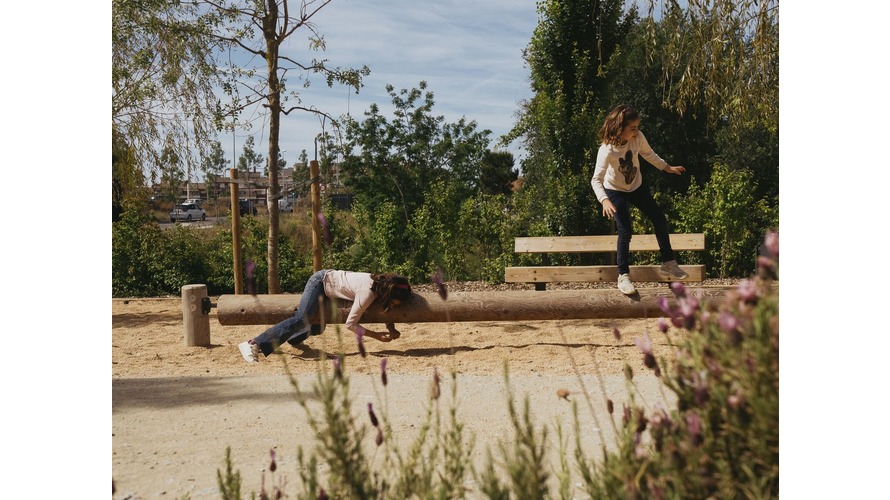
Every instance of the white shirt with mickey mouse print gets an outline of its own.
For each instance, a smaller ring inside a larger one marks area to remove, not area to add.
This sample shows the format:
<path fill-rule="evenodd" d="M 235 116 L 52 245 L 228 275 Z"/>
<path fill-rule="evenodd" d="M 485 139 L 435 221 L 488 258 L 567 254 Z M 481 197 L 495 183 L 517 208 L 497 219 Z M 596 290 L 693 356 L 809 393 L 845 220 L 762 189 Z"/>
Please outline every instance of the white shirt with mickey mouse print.
<path fill-rule="evenodd" d="M 602 203 L 607 197 L 605 189 L 628 192 L 636 190 L 642 183 L 639 161 L 640 155 L 659 170 L 663 170 L 670 165 L 653 151 L 641 130 L 632 139 L 622 146 L 617 146 L 602 144 L 598 151 L 595 168 L 591 183 L 598 201 Z"/>

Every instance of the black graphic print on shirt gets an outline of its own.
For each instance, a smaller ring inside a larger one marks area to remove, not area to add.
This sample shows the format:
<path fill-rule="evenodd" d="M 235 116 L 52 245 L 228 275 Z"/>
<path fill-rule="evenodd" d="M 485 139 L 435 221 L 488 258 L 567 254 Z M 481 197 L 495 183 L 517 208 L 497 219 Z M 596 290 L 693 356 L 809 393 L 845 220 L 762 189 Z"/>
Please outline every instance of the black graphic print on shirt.
<path fill-rule="evenodd" d="M 629 149 L 623 158 L 619 158 L 619 172 L 624 175 L 624 179 L 626 184 L 631 184 L 634 180 L 636 176 L 638 168 L 633 165 L 632 157 L 632 153 Z"/>

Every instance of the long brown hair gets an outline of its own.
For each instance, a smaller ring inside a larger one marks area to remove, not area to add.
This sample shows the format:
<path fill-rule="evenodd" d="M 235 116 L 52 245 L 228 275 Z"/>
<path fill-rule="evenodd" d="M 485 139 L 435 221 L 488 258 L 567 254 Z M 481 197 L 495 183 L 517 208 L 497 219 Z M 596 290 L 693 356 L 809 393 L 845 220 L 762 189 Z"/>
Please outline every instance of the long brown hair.
<path fill-rule="evenodd" d="M 403 302 L 409 299 L 411 295 L 411 290 L 410 283 L 406 277 L 396 274 L 386 273 L 384 274 L 371 274 L 373 283 L 370 290 L 376 294 L 376 301 L 379 301 L 384 311 L 388 311 L 391 306 L 391 301 L 395 299 Z"/>
<path fill-rule="evenodd" d="M 621 145 L 621 140 L 620 135 L 629 122 L 640 119 L 640 113 L 629 105 L 618 105 L 609 112 L 599 133 L 600 139 L 603 144 L 612 145 L 616 146 Z"/>

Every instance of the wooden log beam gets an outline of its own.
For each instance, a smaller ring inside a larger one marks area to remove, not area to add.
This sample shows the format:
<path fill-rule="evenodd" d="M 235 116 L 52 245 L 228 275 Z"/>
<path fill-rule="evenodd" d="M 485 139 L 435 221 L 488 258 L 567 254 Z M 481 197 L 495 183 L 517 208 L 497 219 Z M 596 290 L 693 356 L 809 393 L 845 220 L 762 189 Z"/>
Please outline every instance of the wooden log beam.
<path fill-rule="evenodd" d="M 672 305 L 677 299 L 668 287 L 641 289 L 634 296 L 625 296 L 615 289 L 473 292 L 453 292 L 448 294 L 448 301 L 443 301 L 436 293 L 414 293 L 411 299 L 385 313 L 375 303 L 362 316 L 362 323 L 397 323 L 509 321 L 576 319 L 640 318 L 665 316 L 658 306 L 659 297 L 667 297 Z M 299 294 L 275 294 L 271 295 L 223 295 L 219 297 L 217 307 L 218 322 L 222 325 L 252 325 L 275 324 L 293 315 L 300 301 Z M 327 301 L 324 322 L 328 324 L 343 323 L 348 313 L 352 302 L 340 301 Z M 730 287 L 687 287 L 687 293 L 697 295 L 702 304 L 721 301 Z M 323 320 L 318 314 L 309 321 L 315 325 Z"/>

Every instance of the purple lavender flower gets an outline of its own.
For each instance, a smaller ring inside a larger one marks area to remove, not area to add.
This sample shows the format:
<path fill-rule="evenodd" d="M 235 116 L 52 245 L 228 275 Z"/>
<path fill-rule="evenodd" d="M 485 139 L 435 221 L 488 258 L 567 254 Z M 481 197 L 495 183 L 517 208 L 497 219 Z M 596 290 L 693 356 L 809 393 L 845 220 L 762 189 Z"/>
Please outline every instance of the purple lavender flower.
<path fill-rule="evenodd" d="M 666 428 L 670 427 L 671 421 L 664 407 L 657 403 L 655 410 L 653 414 L 650 422 L 653 430 L 659 429 L 663 427 Z"/>
<path fill-rule="evenodd" d="M 660 296 L 657 301 L 659 308 L 666 314 L 670 316 L 672 314 L 668 299 L 664 296 Z"/>
<path fill-rule="evenodd" d="M 665 491 L 663 487 L 659 486 L 656 479 L 649 475 L 647 475 L 646 478 L 647 487 L 651 496 L 653 500 L 663 500 L 665 496 Z"/>
<path fill-rule="evenodd" d="M 329 245 L 332 243 L 332 239 L 330 231 L 328 222 L 325 216 L 322 212 L 318 212 L 317 218 L 320 223 L 322 228 L 323 236 L 325 243 Z"/>
<path fill-rule="evenodd" d="M 388 381 L 387 373 L 386 369 L 387 365 L 387 358 L 384 357 L 381 361 L 381 377 L 382 383 L 385 387 L 387 385 Z"/>
<path fill-rule="evenodd" d="M 647 427 L 648 421 L 642 408 L 637 408 L 636 414 L 637 422 L 636 433 L 641 434 Z"/>
<path fill-rule="evenodd" d="M 337 379 L 341 379 L 341 381 L 343 377 L 342 372 L 341 358 L 338 356 L 333 358 L 334 375 Z"/>
<path fill-rule="evenodd" d="M 656 376 L 660 376 L 660 369 L 654 356 L 651 351 L 652 347 L 652 342 L 648 332 L 644 332 L 644 337 L 638 337 L 634 340 L 637 346 L 644 355 L 644 365 L 654 371 Z"/>
<path fill-rule="evenodd" d="M 375 441 L 376 445 L 379 446 L 383 444 L 384 438 L 382 431 L 383 430 L 379 427 L 376 429 L 378 430 L 377 435 Z"/>
<path fill-rule="evenodd" d="M 627 405 L 623 405 L 622 423 L 626 426 L 631 420 L 632 415 L 631 410 Z"/>
<path fill-rule="evenodd" d="M 696 445 L 700 444 L 703 440 L 701 434 L 702 433 L 701 420 L 699 416 L 693 412 L 686 416 L 687 428 L 689 434 L 693 441 Z"/>
<path fill-rule="evenodd" d="M 758 256 L 757 263 L 757 267 L 766 271 L 772 271 L 774 266 L 774 261 L 770 258 L 766 256 Z"/>
<path fill-rule="evenodd" d="M 652 345 L 652 341 L 647 332 L 644 332 L 644 337 L 635 337 L 635 343 L 639 350 L 644 354 L 651 354 Z"/>
<path fill-rule="evenodd" d="M 674 327 L 679 328 L 685 328 L 685 322 L 683 316 L 679 314 L 675 314 L 670 316 L 671 323 Z"/>
<path fill-rule="evenodd" d="M 256 282 L 255 271 L 256 265 L 254 261 L 248 260 L 245 265 L 245 271 L 248 291 L 250 295 L 257 296 L 257 287 Z"/>
<path fill-rule="evenodd" d="M 694 297 L 689 296 L 679 300 L 679 306 L 678 311 L 683 323 L 684 327 L 691 330 L 695 324 L 695 314 L 698 309 L 698 300 Z"/>
<path fill-rule="evenodd" d="M 737 394 L 733 394 L 727 397 L 727 404 L 733 409 L 737 410 L 743 403 L 743 398 Z"/>
<path fill-rule="evenodd" d="M 779 255 L 779 236 L 777 232 L 771 231 L 765 235 L 764 244 L 769 256 L 778 261 Z"/>
<path fill-rule="evenodd" d="M 433 400 L 438 400 L 440 396 L 440 380 L 438 372 L 437 367 L 434 367 L 434 371 L 433 382 L 431 390 L 431 396 Z"/>
<path fill-rule="evenodd" d="M 681 298 L 686 296 L 686 289 L 685 285 L 681 282 L 672 282 L 670 285 L 671 290 L 675 293 L 676 296 Z"/>
<path fill-rule="evenodd" d="M 271 472 L 275 472 L 277 468 L 276 459 L 276 454 L 274 449 L 270 449 L 271 463 L 270 461 L 269 469 Z"/>
<path fill-rule="evenodd" d="M 737 291 L 740 300 L 744 303 L 754 303 L 757 299 L 757 289 L 756 284 L 754 281 L 747 279 L 742 279 L 737 287 Z"/>
<path fill-rule="evenodd" d="M 733 314 L 727 311 L 722 311 L 719 320 L 719 324 L 722 330 L 727 333 L 731 333 L 736 332 L 739 326 L 739 319 Z"/>
<path fill-rule="evenodd" d="M 379 427 L 379 422 L 376 416 L 371 402 L 368 402 L 367 407 L 368 407 L 368 411 L 372 425 L 375 427 Z"/>
<path fill-rule="evenodd" d="M 707 371 L 702 371 L 697 373 L 693 374 L 692 385 L 691 383 L 694 393 L 694 398 L 697 405 L 701 406 L 709 400 L 709 390 L 707 380 Z"/>
<path fill-rule="evenodd" d="M 663 318 L 659 318 L 658 325 L 658 329 L 665 335 L 668 331 L 670 326 L 664 318 L 662 317 Z"/>
<path fill-rule="evenodd" d="M 323 488 L 319 487 L 319 492 L 317 498 L 319 500 L 328 500 L 329 497 Z"/>
<path fill-rule="evenodd" d="M 364 330 L 360 328 L 356 333 L 356 338 L 360 354 L 363 358 L 367 356 L 367 352 L 363 343 Z"/>
<path fill-rule="evenodd" d="M 617 341 L 621 341 L 621 335 L 619 329 L 618 330 L 617 326 L 613 326 L 613 332 L 612 330 L 613 335 Z"/>
<path fill-rule="evenodd" d="M 438 266 L 436 272 L 431 275 L 431 279 L 433 283 L 437 285 L 438 289 L 438 293 L 440 297 L 443 301 L 447 300 L 447 289 L 445 284 L 443 280 L 443 272 Z"/>
<path fill-rule="evenodd" d="M 614 404 L 612 400 L 611 399 L 607 399 L 607 410 L 610 415 L 613 414 L 614 410 Z"/>

